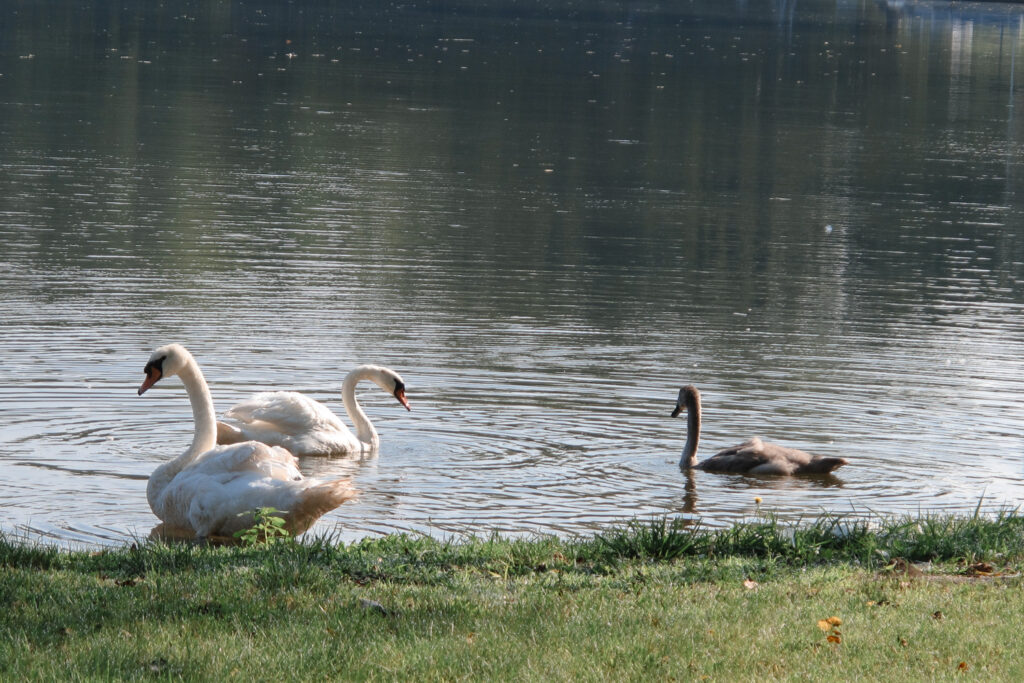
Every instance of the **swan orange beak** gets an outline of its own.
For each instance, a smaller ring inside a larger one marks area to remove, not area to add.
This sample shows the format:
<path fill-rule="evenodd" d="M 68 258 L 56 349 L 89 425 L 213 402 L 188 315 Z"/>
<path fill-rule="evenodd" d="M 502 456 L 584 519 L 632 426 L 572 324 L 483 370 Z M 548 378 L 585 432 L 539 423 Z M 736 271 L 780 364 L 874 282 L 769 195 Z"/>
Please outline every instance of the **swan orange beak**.
<path fill-rule="evenodd" d="M 399 386 L 395 389 L 394 394 L 395 398 L 408 410 L 411 411 L 410 405 L 405 395 L 404 387 Z"/>
<path fill-rule="evenodd" d="M 154 365 L 148 363 L 144 370 L 146 377 L 144 381 L 138 390 L 138 395 L 141 395 L 161 379 L 162 373 L 160 369 Z"/>
<path fill-rule="evenodd" d="M 683 406 L 679 404 L 677 404 L 677 405 L 670 415 L 670 417 L 674 418 L 678 416 L 682 411 L 683 410 Z"/>

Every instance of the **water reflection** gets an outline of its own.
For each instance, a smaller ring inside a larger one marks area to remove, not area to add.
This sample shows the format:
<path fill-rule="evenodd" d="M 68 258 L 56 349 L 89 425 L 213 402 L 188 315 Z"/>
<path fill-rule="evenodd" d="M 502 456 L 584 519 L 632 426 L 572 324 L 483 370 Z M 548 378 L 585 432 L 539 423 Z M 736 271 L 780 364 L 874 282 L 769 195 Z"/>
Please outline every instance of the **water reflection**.
<path fill-rule="evenodd" d="M 261 387 L 292 387 L 336 407 L 342 370 L 362 361 L 398 368 L 417 398 L 414 413 L 399 416 L 375 390 L 360 396 L 382 435 L 381 456 L 370 461 L 306 460 L 303 472 L 317 477 L 352 476 L 363 494 L 317 526 L 347 540 L 395 530 L 431 533 L 582 533 L 637 515 L 683 512 L 720 526 L 765 509 L 793 518 L 824 511 L 964 510 L 1016 501 L 1022 494 L 1024 254 L 1015 64 L 1022 37 L 1020 15 L 1010 6 L 823 2 L 541 5 L 495 1 L 458 12 L 459 3 L 317 8 L 269 2 L 203 5 L 187 21 L 173 8 L 76 3 L 0 9 L 0 215 L 0 397 L 5 516 L 0 525 L 58 541 L 113 543 L 150 531 L 143 479 L 188 444 L 191 422 L 180 392 L 168 390 L 141 406 L 133 392 L 150 348 L 181 341 L 200 357 L 221 411 Z M 704 441 L 711 450 L 749 433 L 850 459 L 838 482 L 766 480 L 678 472 L 681 427 L 662 414 L 679 385 L 693 382 L 717 396 Z"/>
<path fill-rule="evenodd" d="M 770 501 L 791 493 L 798 497 L 804 492 L 817 489 L 837 489 L 829 492 L 833 500 L 842 497 L 843 480 L 834 474 L 806 475 L 798 477 L 781 477 L 765 475 L 705 473 L 686 468 L 680 468 L 683 486 L 682 495 L 678 496 L 666 512 L 685 520 L 685 524 L 713 524 L 720 516 L 720 496 L 726 492 L 731 496 L 741 496 L 745 502 L 741 513 L 744 519 L 752 519 L 764 514 L 775 514 L 776 508 L 774 504 L 761 508 L 762 494 Z M 815 507 L 801 510 L 794 508 L 785 513 L 795 519 L 812 519 L 829 512 L 836 512 L 834 507 Z M 701 484 L 710 491 L 709 501 L 705 504 L 701 503 Z M 852 509 L 838 513 L 851 513 L 863 516 L 871 513 L 866 509 Z M 736 509 L 730 506 L 729 511 L 733 515 Z"/>

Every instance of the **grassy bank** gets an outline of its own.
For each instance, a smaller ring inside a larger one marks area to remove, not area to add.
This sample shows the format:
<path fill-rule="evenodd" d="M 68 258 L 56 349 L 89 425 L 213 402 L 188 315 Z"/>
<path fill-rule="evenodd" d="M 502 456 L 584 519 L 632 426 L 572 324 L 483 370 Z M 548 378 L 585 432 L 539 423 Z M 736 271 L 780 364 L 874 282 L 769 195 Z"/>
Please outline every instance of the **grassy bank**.
<path fill-rule="evenodd" d="M 1024 679 L 1024 638 L 1017 624 L 1024 605 L 1017 568 L 1024 559 L 1024 517 L 1006 513 L 995 519 L 936 517 L 887 521 L 876 528 L 828 520 L 791 528 L 768 519 L 719 531 L 694 529 L 666 520 L 640 522 L 583 540 L 474 539 L 453 544 L 423 538 L 391 537 L 342 546 L 322 540 L 244 548 L 200 548 L 154 544 L 99 552 L 65 552 L 0 538 L 0 679 L 152 679 L 285 680 L 329 679 L 738 680 L 805 678 L 917 680 L 955 676 L 988 681 Z"/>

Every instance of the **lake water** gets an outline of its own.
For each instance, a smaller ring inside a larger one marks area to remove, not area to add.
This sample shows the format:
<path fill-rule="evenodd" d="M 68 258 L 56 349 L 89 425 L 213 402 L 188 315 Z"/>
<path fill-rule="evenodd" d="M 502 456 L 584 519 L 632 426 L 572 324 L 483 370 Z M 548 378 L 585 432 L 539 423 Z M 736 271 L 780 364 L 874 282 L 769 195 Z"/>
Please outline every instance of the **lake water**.
<path fill-rule="evenodd" d="M 350 474 L 363 494 L 322 519 L 313 530 L 349 540 L 396 530 L 432 534 L 584 534 L 633 517 L 681 513 L 720 527 L 769 509 L 787 520 L 837 514 L 962 513 L 1017 504 L 1024 494 L 1024 27 L 1017 5 L 853 2 L 535 3 L 506 0 L 396 4 L 245 2 L 4 4 L 0 23 L 0 530 L 63 544 L 119 544 L 147 535 L 156 522 L 144 497 L 147 475 L 190 443 L 192 413 L 176 379 L 136 396 L 151 349 L 174 340 L 189 346 L 203 368 L 220 412 L 258 389 L 299 389 L 341 411 L 340 383 L 359 362 L 388 365 L 405 376 L 412 412 L 368 384 L 359 396 L 382 436 L 380 456 L 366 461 L 306 459 L 303 470 L 321 478 Z M 753 435 L 851 461 L 831 479 L 762 478 L 679 472 L 685 421 L 668 417 L 685 382 L 703 389 L 703 456 Z"/>

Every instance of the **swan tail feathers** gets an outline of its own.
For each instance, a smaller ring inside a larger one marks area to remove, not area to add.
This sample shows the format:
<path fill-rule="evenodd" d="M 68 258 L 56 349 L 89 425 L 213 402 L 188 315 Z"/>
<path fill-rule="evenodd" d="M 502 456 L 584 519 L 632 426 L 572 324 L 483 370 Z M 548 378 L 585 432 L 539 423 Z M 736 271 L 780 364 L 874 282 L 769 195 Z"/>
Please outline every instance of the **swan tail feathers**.
<path fill-rule="evenodd" d="M 802 471 L 808 473 L 829 473 L 848 463 L 845 458 L 835 457 L 820 457 L 812 460 Z"/>
<path fill-rule="evenodd" d="M 324 483 L 305 489 L 291 511 L 289 529 L 295 536 L 309 529 L 318 518 L 354 498 L 359 492 L 351 485 L 351 480 L 346 478 Z"/>

